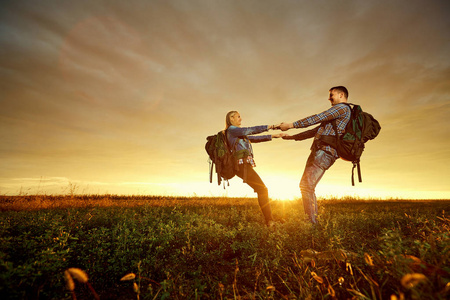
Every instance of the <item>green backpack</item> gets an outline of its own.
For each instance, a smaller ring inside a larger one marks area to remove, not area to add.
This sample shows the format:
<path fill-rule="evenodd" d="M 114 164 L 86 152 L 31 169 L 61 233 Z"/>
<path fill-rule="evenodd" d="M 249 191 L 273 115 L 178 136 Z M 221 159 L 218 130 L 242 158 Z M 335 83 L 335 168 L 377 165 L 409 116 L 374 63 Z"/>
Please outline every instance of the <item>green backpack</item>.
<path fill-rule="evenodd" d="M 227 141 L 226 130 L 217 133 L 217 134 L 206 137 L 207 141 L 205 145 L 205 149 L 209 156 L 210 162 L 210 181 L 212 184 L 213 168 L 215 164 L 216 168 L 218 183 L 219 186 L 222 180 L 228 180 L 234 177 L 236 173 L 236 160 L 233 155 Z"/>
<path fill-rule="evenodd" d="M 328 144 L 337 150 L 339 156 L 343 159 L 353 163 L 352 174 L 352 184 L 354 187 L 354 169 L 357 168 L 359 182 L 362 182 L 360 163 L 360 159 L 365 147 L 366 141 L 374 139 L 379 134 L 381 127 L 378 121 L 370 114 L 363 111 L 359 105 L 348 103 L 343 103 L 350 107 L 351 111 L 351 116 L 349 121 L 346 126 L 343 134 L 334 136 L 323 136 L 319 139 Z M 337 133 L 336 119 L 331 122 L 336 133 Z"/>

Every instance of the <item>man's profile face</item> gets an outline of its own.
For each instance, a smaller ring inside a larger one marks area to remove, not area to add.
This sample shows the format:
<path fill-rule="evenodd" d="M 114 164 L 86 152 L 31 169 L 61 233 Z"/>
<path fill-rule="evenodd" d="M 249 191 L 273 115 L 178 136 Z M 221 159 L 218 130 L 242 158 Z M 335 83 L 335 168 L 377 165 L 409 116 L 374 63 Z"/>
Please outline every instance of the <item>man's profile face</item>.
<path fill-rule="evenodd" d="M 329 99 L 328 99 L 331 103 L 331 105 L 334 105 L 340 103 L 340 94 L 344 94 L 339 92 L 335 90 L 330 90 L 329 93 Z"/>

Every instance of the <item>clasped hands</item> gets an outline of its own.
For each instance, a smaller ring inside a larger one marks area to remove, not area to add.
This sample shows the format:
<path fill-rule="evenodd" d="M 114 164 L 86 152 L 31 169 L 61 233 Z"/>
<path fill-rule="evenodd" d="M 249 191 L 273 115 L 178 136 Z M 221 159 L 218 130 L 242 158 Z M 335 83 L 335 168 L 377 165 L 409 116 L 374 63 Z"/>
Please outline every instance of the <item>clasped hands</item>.
<path fill-rule="evenodd" d="M 279 129 L 283 131 L 286 131 L 294 127 L 292 123 L 286 123 L 282 122 L 282 123 L 275 125 L 270 125 L 269 124 L 268 129 L 274 129 L 272 130 Z M 285 133 L 280 133 L 278 134 L 274 134 L 273 133 L 272 138 L 277 138 L 290 139 L 291 136 L 289 134 Z"/>

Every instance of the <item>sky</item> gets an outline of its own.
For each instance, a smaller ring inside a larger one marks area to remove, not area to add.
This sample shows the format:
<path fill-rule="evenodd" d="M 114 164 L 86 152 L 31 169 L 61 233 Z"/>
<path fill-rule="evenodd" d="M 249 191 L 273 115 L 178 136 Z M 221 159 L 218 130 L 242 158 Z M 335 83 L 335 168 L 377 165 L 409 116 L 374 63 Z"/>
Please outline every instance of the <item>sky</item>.
<path fill-rule="evenodd" d="M 331 86 L 344 85 L 349 89 L 349 102 L 358 104 L 378 120 L 382 128 L 378 137 L 367 143 L 361 162 L 363 182 L 351 185 L 351 163 L 339 160 L 326 172 L 316 189 L 317 196 L 323 198 L 352 196 L 367 199 L 450 199 L 450 2 L 434 0 L 317 0 L 142 0 L 118 1 L 4 0 L 0 12 L 0 195 L 30 195 L 89 194 L 244 197 L 255 197 L 253 190 L 236 177 L 225 188 L 209 181 L 209 163 L 204 147 L 207 136 L 224 129 L 226 112 L 239 110 L 243 127 L 291 122 L 329 109 L 328 91 Z M 267 186 L 271 199 L 296 199 L 301 197 L 298 185 L 313 141 L 274 140 L 253 145 L 257 171 Z M 292 129 L 286 133 L 295 134 L 303 129 Z"/>

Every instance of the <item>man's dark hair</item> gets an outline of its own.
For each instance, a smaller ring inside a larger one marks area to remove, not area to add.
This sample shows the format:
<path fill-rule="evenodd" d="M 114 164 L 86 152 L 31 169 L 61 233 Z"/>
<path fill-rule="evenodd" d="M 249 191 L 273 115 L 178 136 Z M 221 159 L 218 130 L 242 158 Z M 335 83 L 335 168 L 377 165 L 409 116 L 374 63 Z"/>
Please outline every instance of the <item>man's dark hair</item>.
<path fill-rule="evenodd" d="M 330 90 L 328 91 L 337 90 L 339 92 L 345 93 L 344 94 L 345 98 L 348 98 L 348 92 L 347 88 L 346 88 L 343 86 L 338 86 L 330 88 Z"/>

